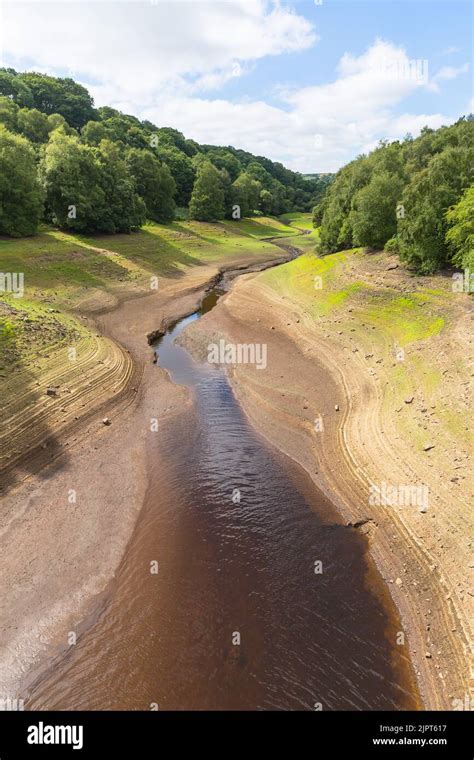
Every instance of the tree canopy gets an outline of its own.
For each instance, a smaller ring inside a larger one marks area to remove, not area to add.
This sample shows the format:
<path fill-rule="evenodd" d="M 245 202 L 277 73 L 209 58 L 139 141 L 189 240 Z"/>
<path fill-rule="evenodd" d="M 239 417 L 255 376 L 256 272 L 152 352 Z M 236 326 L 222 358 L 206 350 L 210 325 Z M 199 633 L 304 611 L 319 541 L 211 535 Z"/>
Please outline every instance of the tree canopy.
<path fill-rule="evenodd" d="M 221 178 L 219 172 L 211 162 L 205 161 L 199 167 L 197 171 L 196 179 L 190 201 L 189 212 L 190 218 L 201 221 L 216 221 L 224 217 L 224 191 Z"/>
<path fill-rule="evenodd" d="M 451 261 L 458 264 L 466 258 L 469 235 L 465 233 L 469 201 L 463 196 L 474 181 L 474 123 L 472 118 L 462 118 L 456 124 L 435 130 L 424 128 L 416 140 L 409 136 L 403 141 L 383 142 L 370 154 L 361 156 L 341 169 L 313 213 L 314 223 L 320 226 L 319 246 L 322 253 L 332 252 L 357 245 L 397 251 L 407 264 L 421 273 L 431 273 L 445 266 Z M 450 225 L 455 225 L 456 231 L 450 233 Z M 464 201 L 458 210 L 457 202 Z"/>
<path fill-rule="evenodd" d="M 43 201 L 42 193 L 38 180 L 34 151 L 26 139 L 20 136 L 10 133 L 4 126 L 0 125 L 0 234 L 16 237 L 31 235 L 36 232 L 41 217 Z"/>

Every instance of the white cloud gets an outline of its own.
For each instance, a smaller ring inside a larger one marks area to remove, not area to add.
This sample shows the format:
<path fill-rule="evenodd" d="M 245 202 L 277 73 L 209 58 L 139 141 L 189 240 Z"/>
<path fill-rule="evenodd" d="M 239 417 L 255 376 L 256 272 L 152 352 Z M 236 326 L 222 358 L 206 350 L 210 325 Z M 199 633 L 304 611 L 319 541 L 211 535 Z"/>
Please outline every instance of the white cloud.
<path fill-rule="evenodd" d="M 183 88 L 200 77 L 200 88 L 214 88 L 238 71 L 239 64 L 258 60 L 266 56 L 302 50 L 316 43 L 317 37 L 311 24 L 301 15 L 266 0 L 206 0 L 183 2 L 161 0 L 156 3 L 139 0 L 112 3 L 95 0 L 83 2 L 13 2 L 6 0 L 3 5 L 3 21 L 5 29 L 3 54 L 11 61 L 28 59 L 43 70 L 68 70 L 72 75 L 85 79 L 98 79 L 103 87 L 118 101 L 133 98 L 142 103 L 152 100 L 157 90 Z"/>
<path fill-rule="evenodd" d="M 34 68 L 56 74 L 68 73 L 88 86 L 98 105 L 111 105 L 162 126 L 173 126 L 202 143 L 231 144 L 285 163 L 288 167 L 302 171 L 333 171 L 359 153 L 371 149 L 381 137 L 397 138 L 409 131 L 415 135 L 424 124 L 434 127 L 451 121 L 441 114 L 393 116 L 405 98 L 428 86 L 423 67 L 410 60 L 405 50 L 387 41 L 377 40 L 359 57 L 346 52 L 340 59 L 335 80 L 326 84 L 280 91 L 280 105 L 271 105 L 262 98 L 233 101 L 217 96 L 220 88 L 233 77 L 246 77 L 264 57 L 302 51 L 317 43 L 317 34 L 306 18 L 275 0 L 229 0 L 189 2 L 95 2 L 8 2 L 3 3 L 5 56 L 9 66 Z M 269 91 L 275 92 L 277 83 L 268 81 Z"/>
<path fill-rule="evenodd" d="M 440 68 L 432 78 L 430 82 L 429 89 L 435 92 L 440 92 L 439 82 L 454 80 L 459 76 L 469 71 L 469 63 L 465 63 L 462 65 L 457 67 L 449 66 L 444 66 Z"/>
<path fill-rule="evenodd" d="M 378 40 L 358 58 L 347 55 L 342 56 L 338 69 L 340 77 L 328 84 L 283 91 L 280 95 L 284 102 L 282 107 L 271 106 L 262 101 L 235 103 L 223 100 L 182 97 L 168 98 L 143 113 L 146 118 L 176 125 L 186 134 L 200 142 L 236 145 L 245 149 L 280 160 L 290 168 L 301 171 L 333 171 L 359 153 L 371 150 L 381 138 L 396 139 L 410 132 L 415 135 L 426 125 L 435 128 L 451 120 L 440 113 L 431 114 L 394 116 L 393 111 L 405 98 L 427 85 L 426 80 L 413 75 L 406 52 L 390 43 Z"/>

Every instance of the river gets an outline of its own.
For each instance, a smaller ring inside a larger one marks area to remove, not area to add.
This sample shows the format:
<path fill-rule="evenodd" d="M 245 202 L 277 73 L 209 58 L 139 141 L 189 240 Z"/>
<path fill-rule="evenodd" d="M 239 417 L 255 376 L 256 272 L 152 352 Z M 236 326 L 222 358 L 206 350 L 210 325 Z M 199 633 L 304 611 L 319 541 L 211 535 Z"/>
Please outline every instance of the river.
<path fill-rule="evenodd" d="M 27 701 L 27 709 L 180 709 L 197 710 L 240 709 L 331 710 L 416 709 L 419 705 L 406 647 L 395 646 L 396 636 L 401 627 L 394 605 L 368 554 L 366 538 L 342 524 L 337 512 L 301 468 L 271 446 L 253 429 L 236 400 L 224 370 L 197 362 L 175 341 L 183 329 L 215 305 L 221 292 L 215 289 L 204 300 L 201 310 L 176 323 L 156 344 L 159 366 L 167 370 L 173 382 L 187 386 L 193 396 L 193 408 L 160 427 L 161 444 L 147 498 L 132 538 L 107 599 L 92 625 L 34 686 Z"/>

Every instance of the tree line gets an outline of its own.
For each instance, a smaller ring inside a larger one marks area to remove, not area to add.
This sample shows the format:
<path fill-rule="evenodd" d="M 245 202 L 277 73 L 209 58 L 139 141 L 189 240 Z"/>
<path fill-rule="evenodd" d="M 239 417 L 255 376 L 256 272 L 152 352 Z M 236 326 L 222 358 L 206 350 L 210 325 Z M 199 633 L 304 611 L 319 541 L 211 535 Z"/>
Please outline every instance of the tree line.
<path fill-rule="evenodd" d="M 318 175 L 309 179 L 287 169 L 281 164 L 239 149 L 198 144 L 171 127 L 160 127 L 109 107 L 96 108 L 88 90 L 69 78 L 58 78 L 33 72 L 22 73 L 0 68 L 0 234 L 20 237 L 34 234 L 42 221 L 53 223 L 64 229 L 80 232 L 127 232 L 138 229 L 147 219 L 165 224 L 175 218 L 176 207 L 188 207 L 191 219 L 214 221 L 225 218 L 237 219 L 257 213 L 277 215 L 290 211 L 308 211 L 320 200 L 332 175 Z"/>
<path fill-rule="evenodd" d="M 382 141 L 376 149 L 367 155 L 362 155 L 338 171 L 322 200 L 315 207 L 313 213 L 314 225 L 320 227 L 319 250 L 323 254 L 358 246 L 363 246 L 398 253 L 401 259 L 420 273 L 432 273 L 450 264 L 474 270 L 474 122 L 472 116 L 460 118 L 454 125 L 435 130 L 425 127 L 415 140 L 408 134 L 404 140 L 389 143 Z"/>

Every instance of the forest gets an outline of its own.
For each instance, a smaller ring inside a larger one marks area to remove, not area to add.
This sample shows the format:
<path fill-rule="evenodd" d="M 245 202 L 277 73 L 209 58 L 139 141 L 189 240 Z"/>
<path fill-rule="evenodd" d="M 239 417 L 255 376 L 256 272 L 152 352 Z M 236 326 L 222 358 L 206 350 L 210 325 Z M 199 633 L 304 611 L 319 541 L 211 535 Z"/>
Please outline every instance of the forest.
<path fill-rule="evenodd" d="M 34 72 L 23 73 L 0 68 L 0 234 L 15 237 L 34 235 L 43 222 L 74 232 L 121 233 L 139 229 L 147 220 L 163 224 L 184 216 L 201 221 L 235 220 L 260 214 L 277 216 L 294 211 L 313 211 L 314 226 L 320 230 L 316 249 L 322 255 L 354 247 L 381 249 L 397 254 L 412 269 L 427 275 L 450 265 L 474 269 L 474 124 L 472 116 L 460 118 L 455 124 L 435 130 L 425 127 L 417 138 L 407 135 L 402 141 L 382 142 L 368 155 L 360 155 L 335 174 L 299 174 L 278 163 L 231 146 L 200 145 L 172 127 L 160 127 L 109 107 L 96 108 L 88 89 L 68 78 L 57 78 Z"/>
<path fill-rule="evenodd" d="M 34 72 L 22 73 L 3 68 L 0 73 L 0 234 L 16 237 L 34 235 L 42 221 L 70 231 L 114 233 L 136 231 L 148 220 L 166 224 L 182 213 L 197 221 L 217 221 L 223 218 L 236 219 L 261 213 L 276 215 L 293 211 L 310 211 L 320 199 L 333 175 L 317 175 L 308 179 L 278 163 L 236 148 L 201 145 L 171 127 L 159 127 L 108 107 L 95 108 L 93 99 L 86 88 L 69 78 L 57 78 Z"/>
<path fill-rule="evenodd" d="M 338 171 L 326 194 L 315 207 L 313 214 L 314 225 L 320 227 L 319 251 L 324 254 L 359 246 L 395 252 L 411 268 L 423 274 L 430 274 L 452 264 L 474 271 L 474 117 L 458 119 L 455 124 L 435 130 L 425 127 L 417 139 L 408 134 L 403 141 L 381 142 L 377 148 L 367 155 L 361 155 Z"/>

